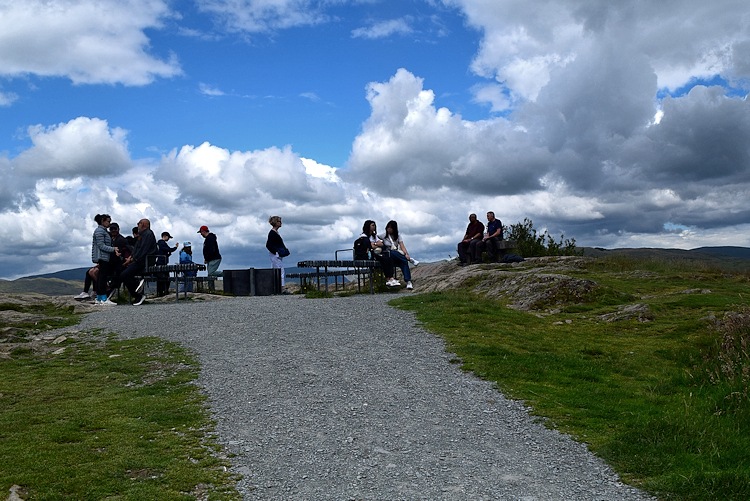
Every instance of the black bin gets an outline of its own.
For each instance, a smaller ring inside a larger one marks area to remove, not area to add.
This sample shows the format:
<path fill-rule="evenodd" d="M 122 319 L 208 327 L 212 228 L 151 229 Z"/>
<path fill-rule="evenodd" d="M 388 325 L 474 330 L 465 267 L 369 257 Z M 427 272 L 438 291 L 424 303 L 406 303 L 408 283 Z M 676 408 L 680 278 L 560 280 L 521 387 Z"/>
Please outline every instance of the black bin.
<path fill-rule="evenodd" d="M 251 285 L 252 283 L 252 269 L 245 270 L 223 270 L 223 285 L 224 291 L 236 296 L 247 296 L 252 295 Z"/>
<path fill-rule="evenodd" d="M 273 295 L 281 293 L 281 269 L 254 269 L 254 295 L 261 296 Z"/>
<path fill-rule="evenodd" d="M 246 270 L 224 270 L 223 275 L 224 281 L 223 283 L 224 291 L 236 296 L 264 296 L 277 294 L 281 294 L 281 276 L 280 269 L 259 269 L 251 268 Z"/>

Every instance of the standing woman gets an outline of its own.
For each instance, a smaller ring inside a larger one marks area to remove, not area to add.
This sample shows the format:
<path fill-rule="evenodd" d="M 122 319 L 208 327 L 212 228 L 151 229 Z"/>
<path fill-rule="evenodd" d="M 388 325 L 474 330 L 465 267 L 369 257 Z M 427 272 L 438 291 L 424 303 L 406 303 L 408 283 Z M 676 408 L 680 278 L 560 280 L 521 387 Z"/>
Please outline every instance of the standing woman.
<path fill-rule="evenodd" d="M 95 286 L 95 290 L 97 295 L 95 304 L 100 305 L 112 305 L 117 304 L 110 301 L 107 296 L 107 280 L 113 270 L 111 262 L 113 253 L 119 257 L 120 253 L 118 249 L 112 245 L 112 238 L 107 230 L 111 223 L 111 217 L 107 214 L 97 214 L 94 219 L 98 225 L 94 232 L 92 242 L 92 262 L 98 265 L 99 271 Z"/>
<path fill-rule="evenodd" d="M 278 231 L 282 225 L 282 220 L 280 216 L 271 216 L 269 219 L 269 224 L 273 227 L 269 232 L 266 244 L 266 247 L 269 252 L 269 257 L 271 262 L 272 268 L 281 270 L 281 284 L 282 288 L 285 287 L 285 271 L 283 263 L 283 258 L 291 254 L 285 245 L 281 236 Z M 283 293 L 287 293 L 284 289 Z"/>

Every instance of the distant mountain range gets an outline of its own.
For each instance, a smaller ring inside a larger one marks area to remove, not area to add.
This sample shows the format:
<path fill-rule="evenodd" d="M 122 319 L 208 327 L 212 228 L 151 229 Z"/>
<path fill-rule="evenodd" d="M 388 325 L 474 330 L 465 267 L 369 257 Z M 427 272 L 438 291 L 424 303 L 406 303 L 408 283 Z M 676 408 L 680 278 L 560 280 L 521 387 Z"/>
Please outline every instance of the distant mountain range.
<path fill-rule="evenodd" d="M 711 260 L 734 271 L 750 271 L 750 248 L 735 246 L 716 246 L 714 247 L 702 247 L 689 250 L 650 248 L 627 248 L 609 249 L 590 247 L 583 247 L 584 256 L 593 257 L 601 257 L 611 255 L 624 255 L 635 258 L 668 258 L 692 260 Z M 29 276 L 10 281 L 0 279 L 0 293 L 18 293 L 33 292 L 51 295 L 74 295 L 82 291 L 85 273 L 88 267 L 83 267 L 44 274 Z M 287 267 L 286 271 L 290 273 L 302 270 L 295 267 Z"/>
<path fill-rule="evenodd" d="M 599 257 L 607 255 L 619 254 L 631 256 L 654 256 L 671 257 L 691 259 L 710 259 L 712 258 L 722 260 L 750 260 L 750 248 L 734 246 L 718 246 L 714 247 L 701 247 L 689 250 L 675 249 L 651 248 L 627 248 L 607 249 L 591 247 L 583 247 L 584 255 L 591 257 Z"/>

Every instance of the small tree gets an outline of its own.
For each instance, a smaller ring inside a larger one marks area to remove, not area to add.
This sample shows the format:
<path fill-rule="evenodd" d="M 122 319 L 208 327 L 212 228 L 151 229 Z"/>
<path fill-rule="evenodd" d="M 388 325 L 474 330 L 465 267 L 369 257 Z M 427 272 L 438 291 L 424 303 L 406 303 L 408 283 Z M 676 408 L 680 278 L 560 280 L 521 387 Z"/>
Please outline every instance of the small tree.
<path fill-rule="evenodd" d="M 533 226 L 533 222 L 526 217 L 522 222 L 511 225 L 507 228 L 508 239 L 516 241 L 518 253 L 525 257 L 572 255 L 582 255 L 582 251 L 577 250 L 575 243 L 575 239 L 565 239 L 562 234 L 558 243 L 546 230 L 540 235 Z"/>

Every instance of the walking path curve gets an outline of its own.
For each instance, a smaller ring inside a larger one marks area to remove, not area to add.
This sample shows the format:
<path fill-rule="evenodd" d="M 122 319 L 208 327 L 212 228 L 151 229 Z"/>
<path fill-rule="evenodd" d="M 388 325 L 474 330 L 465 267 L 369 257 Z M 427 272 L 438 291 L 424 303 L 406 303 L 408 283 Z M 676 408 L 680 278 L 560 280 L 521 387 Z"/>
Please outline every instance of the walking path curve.
<path fill-rule="evenodd" d="M 621 483 L 611 469 L 577 442 L 538 423 L 521 403 L 506 399 L 493 385 L 461 371 L 438 337 L 423 330 L 411 314 L 386 305 L 391 295 L 359 295 L 345 298 L 315 299 L 293 296 L 228 298 L 216 301 L 148 304 L 138 307 L 105 307 L 86 316 L 80 327 L 114 329 L 123 337 L 154 335 L 183 344 L 198 354 L 202 367 L 199 382 L 209 397 L 220 440 L 233 456 L 233 469 L 244 477 L 237 486 L 246 500 L 632 500 L 651 499 L 645 494 Z"/>

